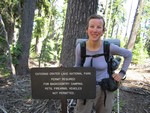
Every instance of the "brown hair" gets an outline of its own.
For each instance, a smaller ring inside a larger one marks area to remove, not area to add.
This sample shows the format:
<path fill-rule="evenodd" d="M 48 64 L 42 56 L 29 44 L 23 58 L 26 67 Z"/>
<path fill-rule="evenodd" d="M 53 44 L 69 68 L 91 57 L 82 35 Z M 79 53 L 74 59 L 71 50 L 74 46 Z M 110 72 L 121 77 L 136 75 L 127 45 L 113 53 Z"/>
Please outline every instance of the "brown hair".
<path fill-rule="evenodd" d="M 87 21 L 86 30 L 87 30 L 89 25 L 89 21 L 92 19 L 102 19 L 103 21 L 103 31 L 105 31 L 106 30 L 105 25 L 105 21 L 103 17 L 99 15 L 95 14 L 91 15 L 90 17 L 88 17 Z"/>

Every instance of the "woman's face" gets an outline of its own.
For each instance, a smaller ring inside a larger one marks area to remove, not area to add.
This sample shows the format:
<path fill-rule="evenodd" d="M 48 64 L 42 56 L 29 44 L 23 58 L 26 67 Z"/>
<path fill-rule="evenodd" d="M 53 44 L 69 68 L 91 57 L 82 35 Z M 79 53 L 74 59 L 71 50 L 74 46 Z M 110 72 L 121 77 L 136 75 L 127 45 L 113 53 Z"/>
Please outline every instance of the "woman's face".
<path fill-rule="evenodd" d="M 86 33 L 87 33 L 90 40 L 95 41 L 99 40 L 102 35 L 104 34 L 104 30 L 103 25 L 104 24 L 102 19 L 92 19 L 89 21 L 89 25 L 86 31 Z"/>

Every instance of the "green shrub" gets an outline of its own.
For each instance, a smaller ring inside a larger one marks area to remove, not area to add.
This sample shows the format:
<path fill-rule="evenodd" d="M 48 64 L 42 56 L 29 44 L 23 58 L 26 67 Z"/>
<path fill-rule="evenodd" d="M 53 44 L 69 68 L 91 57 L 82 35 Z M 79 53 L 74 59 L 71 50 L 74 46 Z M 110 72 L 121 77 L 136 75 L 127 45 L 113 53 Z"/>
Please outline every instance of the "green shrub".
<path fill-rule="evenodd" d="M 133 55 L 132 60 L 134 64 L 142 64 L 144 61 L 148 56 L 148 54 L 146 48 L 144 46 L 145 44 L 141 37 L 138 36 L 136 42 L 134 46 L 133 53 Z"/>
<path fill-rule="evenodd" d="M 12 58 L 12 62 L 14 65 L 18 64 L 18 58 L 22 53 L 22 45 L 17 43 L 17 44 L 12 46 L 11 50 Z"/>

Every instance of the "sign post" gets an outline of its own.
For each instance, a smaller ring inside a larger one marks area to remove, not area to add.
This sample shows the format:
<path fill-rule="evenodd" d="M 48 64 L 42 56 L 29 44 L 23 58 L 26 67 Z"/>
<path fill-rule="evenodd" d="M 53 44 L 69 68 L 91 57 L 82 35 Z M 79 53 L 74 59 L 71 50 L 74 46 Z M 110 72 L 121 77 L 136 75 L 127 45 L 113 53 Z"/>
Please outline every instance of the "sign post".
<path fill-rule="evenodd" d="M 67 99 L 63 98 L 61 100 L 61 105 L 62 113 L 67 113 Z"/>
<path fill-rule="evenodd" d="M 88 67 L 76 67 L 68 68 L 62 67 L 58 67 L 56 68 L 32 68 L 31 71 L 31 82 L 32 98 L 37 99 L 61 99 L 62 108 L 62 112 L 65 113 L 67 112 L 67 99 L 91 99 L 95 98 L 96 94 L 96 72 L 94 68 Z"/>

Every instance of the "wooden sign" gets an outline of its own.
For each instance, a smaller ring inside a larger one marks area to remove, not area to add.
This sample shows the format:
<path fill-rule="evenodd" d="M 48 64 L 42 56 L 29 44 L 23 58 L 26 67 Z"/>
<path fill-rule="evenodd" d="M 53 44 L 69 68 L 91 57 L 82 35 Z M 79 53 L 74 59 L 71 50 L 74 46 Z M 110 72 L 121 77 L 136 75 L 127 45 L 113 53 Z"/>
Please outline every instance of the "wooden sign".
<path fill-rule="evenodd" d="M 31 84 L 32 94 L 32 98 L 37 99 L 59 99 L 63 98 L 70 99 L 91 99 L 95 98 L 96 94 L 96 72 L 94 68 L 77 67 L 67 68 L 61 67 L 57 67 L 59 68 L 32 68 L 31 71 Z"/>

